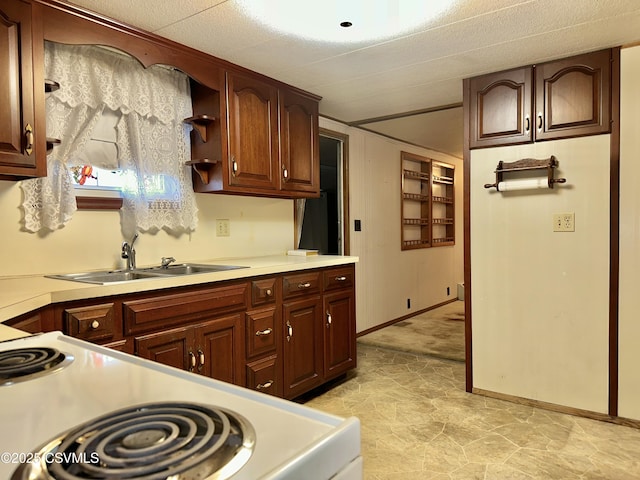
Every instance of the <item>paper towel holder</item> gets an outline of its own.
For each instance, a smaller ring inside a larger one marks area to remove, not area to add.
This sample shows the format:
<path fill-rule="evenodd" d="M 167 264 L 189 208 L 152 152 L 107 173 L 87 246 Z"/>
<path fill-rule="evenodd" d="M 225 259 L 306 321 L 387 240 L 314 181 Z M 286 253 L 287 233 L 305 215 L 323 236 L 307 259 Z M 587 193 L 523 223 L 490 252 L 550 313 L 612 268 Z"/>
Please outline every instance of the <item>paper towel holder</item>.
<path fill-rule="evenodd" d="M 520 171 L 529 171 L 547 169 L 547 182 L 549 188 L 554 188 L 554 183 L 566 183 L 566 178 L 554 178 L 555 169 L 558 165 L 558 161 L 552 154 L 549 159 L 535 160 L 537 159 L 527 158 L 512 162 L 508 162 L 500 161 L 497 166 L 495 171 L 496 177 L 495 183 L 491 184 L 485 184 L 483 188 L 495 188 L 499 191 L 499 185 L 503 180 L 504 173 Z"/>

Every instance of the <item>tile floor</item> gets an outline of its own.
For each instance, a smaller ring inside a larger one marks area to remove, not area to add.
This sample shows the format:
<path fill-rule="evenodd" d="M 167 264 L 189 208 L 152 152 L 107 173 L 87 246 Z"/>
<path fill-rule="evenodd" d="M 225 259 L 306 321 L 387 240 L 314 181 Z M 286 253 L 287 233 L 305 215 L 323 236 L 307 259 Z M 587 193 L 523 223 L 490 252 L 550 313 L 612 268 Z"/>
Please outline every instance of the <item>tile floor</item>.
<path fill-rule="evenodd" d="M 361 421 L 365 480 L 442 480 L 473 479 L 615 480 L 640 479 L 640 430 L 557 413 L 465 393 L 464 388 L 464 363 L 446 360 L 358 344 L 358 368 L 346 380 L 327 392 L 307 401 L 307 405 L 341 416 L 357 416 Z"/>

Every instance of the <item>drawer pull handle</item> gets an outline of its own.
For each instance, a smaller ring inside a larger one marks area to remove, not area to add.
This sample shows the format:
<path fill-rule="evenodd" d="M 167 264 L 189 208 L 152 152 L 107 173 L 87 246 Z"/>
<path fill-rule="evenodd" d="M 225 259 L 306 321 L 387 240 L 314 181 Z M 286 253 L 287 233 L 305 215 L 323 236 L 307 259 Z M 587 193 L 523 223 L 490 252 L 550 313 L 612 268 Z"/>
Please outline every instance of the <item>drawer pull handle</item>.
<path fill-rule="evenodd" d="M 331 312 L 326 312 L 327 320 L 327 328 L 331 328 L 330 327 L 332 323 L 332 317 L 330 313 Z"/>
<path fill-rule="evenodd" d="M 298 285 L 298 289 L 304 289 L 312 287 L 310 282 L 306 282 L 304 283 L 299 283 Z"/>
<path fill-rule="evenodd" d="M 34 141 L 33 127 L 29 124 L 27 124 L 25 128 L 25 134 L 26 140 L 25 153 L 30 156 L 33 151 Z"/>
<path fill-rule="evenodd" d="M 198 372 L 201 372 L 204 366 L 205 360 L 205 356 L 202 350 L 200 349 L 197 351 L 199 359 L 199 364 L 197 367 Z"/>
<path fill-rule="evenodd" d="M 93 322 L 91 324 L 91 328 L 95 330 L 96 329 L 100 327 L 100 322 L 97 320 L 93 320 Z"/>
<path fill-rule="evenodd" d="M 530 128 L 530 120 L 529 115 L 526 115 L 525 120 L 525 132 L 529 132 Z"/>
<path fill-rule="evenodd" d="M 267 289 L 265 292 L 265 295 L 268 297 L 272 296 L 272 291 L 271 289 Z"/>
<path fill-rule="evenodd" d="M 192 372 L 193 372 L 196 367 L 197 361 L 196 363 L 196 358 L 195 354 L 191 351 L 188 352 L 190 360 L 190 364 L 189 371 Z"/>
<path fill-rule="evenodd" d="M 335 281 L 342 282 L 342 281 L 346 281 L 347 279 L 347 277 L 343 276 L 337 276 L 339 277 L 335 277 Z"/>
<path fill-rule="evenodd" d="M 232 155 L 232 175 L 234 176 L 237 174 L 238 170 L 238 164 L 234 157 Z"/>
<path fill-rule="evenodd" d="M 293 329 L 289 321 L 287 321 L 286 326 L 287 326 L 288 334 L 286 338 L 288 343 L 290 341 L 293 335 Z"/>
<path fill-rule="evenodd" d="M 273 385 L 274 381 L 273 380 L 269 380 L 263 384 L 258 384 L 256 387 L 257 390 L 265 389 L 269 388 Z"/>
<path fill-rule="evenodd" d="M 260 331 L 256 331 L 255 334 L 257 336 L 264 336 L 269 335 L 272 333 L 272 329 L 271 328 L 267 328 L 267 329 Z"/>
<path fill-rule="evenodd" d="M 543 126 L 543 117 L 541 112 L 539 112 L 538 115 L 538 130 L 541 131 Z"/>

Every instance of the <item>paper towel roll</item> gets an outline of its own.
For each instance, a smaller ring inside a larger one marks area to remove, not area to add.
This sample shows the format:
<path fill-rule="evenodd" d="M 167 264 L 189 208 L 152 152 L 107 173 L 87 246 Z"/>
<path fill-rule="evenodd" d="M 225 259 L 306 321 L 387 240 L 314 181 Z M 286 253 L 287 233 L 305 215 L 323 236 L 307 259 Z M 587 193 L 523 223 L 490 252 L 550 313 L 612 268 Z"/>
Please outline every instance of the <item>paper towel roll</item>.
<path fill-rule="evenodd" d="M 542 189 L 549 188 L 548 179 L 546 178 L 523 179 L 503 181 L 498 183 L 497 190 L 500 191 L 512 191 L 519 190 L 538 189 Z"/>

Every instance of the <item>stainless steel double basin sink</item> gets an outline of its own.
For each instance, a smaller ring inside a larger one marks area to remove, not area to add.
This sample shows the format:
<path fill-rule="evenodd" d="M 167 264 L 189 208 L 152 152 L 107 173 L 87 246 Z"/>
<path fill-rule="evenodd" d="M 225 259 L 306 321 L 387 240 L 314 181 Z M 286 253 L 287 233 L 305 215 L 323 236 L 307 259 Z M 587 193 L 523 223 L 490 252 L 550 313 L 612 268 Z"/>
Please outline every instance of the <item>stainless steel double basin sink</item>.
<path fill-rule="evenodd" d="M 124 282 L 147 279 L 172 277 L 232 270 L 244 268 L 249 268 L 244 266 L 226 265 L 214 265 L 185 263 L 183 264 L 174 264 L 164 267 L 160 266 L 128 270 L 100 271 L 92 272 L 63 274 L 57 275 L 48 275 L 45 277 L 50 278 L 74 281 L 79 282 L 97 284 L 106 284 L 118 282 Z"/>

